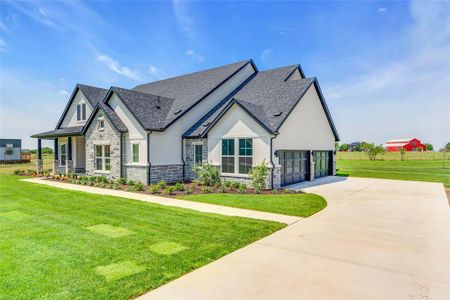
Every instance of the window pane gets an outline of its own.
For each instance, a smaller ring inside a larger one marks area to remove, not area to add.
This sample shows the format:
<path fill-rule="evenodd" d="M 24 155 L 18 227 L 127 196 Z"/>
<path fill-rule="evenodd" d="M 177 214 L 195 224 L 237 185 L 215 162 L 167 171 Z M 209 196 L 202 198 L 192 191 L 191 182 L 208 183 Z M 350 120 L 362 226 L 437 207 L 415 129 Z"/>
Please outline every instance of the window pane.
<path fill-rule="evenodd" d="M 78 121 L 81 120 L 81 116 L 80 105 L 77 105 L 77 119 Z"/>
<path fill-rule="evenodd" d="M 222 157 L 222 172 L 225 173 L 233 173 L 235 172 L 234 163 L 234 157 Z"/>
<path fill-rule="evenodd" d="M 102 158 L 96 158 L 96 170 L 102 170 Z"/>
<path fill-rule="evenodd" d="M 67 145 L 63 144 L 61 146 L 61 152 L 62 156 L 64 154 L 66 154 L 66 146 Z"/>
<path fill-rule="evenodd" d="M 95 146 L 96 150 L 96 157 L 101 157 L 102 155 L 102 147 L 101 145 L 97 145 Z"/>
<path fill-rule="evenodd" d="M 239 155 L 242 156 L 251 156 L 252 154 L 252 139 L 239 139 Z"/>
<path fill-rule="evenodd" d="M 61 165 L 64 166 L 66 165 L 66 155 L 62 154 L 61 155 Z"/>
<path fill-rule="evenodd" d="M 106 171 L 110 171 L 111 169 L 110 164 L 110 160 L 109 158 L 105 158 L 105 169 Z"/>
<path fill-rule="evenodd" d="M 134 163 L 138 163 L 139 161 L 139 144 L 133 144 L 132 147 L 132 159 Z"/>
<path fill-rule="evenodd" d="M 86 104 L 82 104 L 81 107 L 82 105 L 82 120 L 86 120 Z"/>
<path fill-rule="evenodd" d="M 234 139 L 225 139 L 223 140 L 222 141 L 222 155 L 234 155 Z"/>
<path fill-rule="evenodd" d="M 239 173 L 242 174 L 248 174 L 252 166 L 252 157 L 239 157 Z"/>
<path fill-rule="evenodd" d="M 195 150 L 194 148 L 195 153 L 194 160 L 195 163 L 201 163 L 202 161 L 202 145 L 195 145 Z"/>
<path fill-rule="evenodd" d="M 108 157 L 109 159 L 110 155 L 110 145 L 104 145 L 104 157 Z"/>

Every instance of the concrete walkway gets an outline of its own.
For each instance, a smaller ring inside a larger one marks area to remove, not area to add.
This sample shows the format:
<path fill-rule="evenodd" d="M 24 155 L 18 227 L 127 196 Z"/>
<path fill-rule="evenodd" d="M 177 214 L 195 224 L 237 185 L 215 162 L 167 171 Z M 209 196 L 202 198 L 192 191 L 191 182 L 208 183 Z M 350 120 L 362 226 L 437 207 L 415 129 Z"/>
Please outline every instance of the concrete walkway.
<path fill-rule="evenodd" d="M 139 298 L 144 299 L 406 299 L 450 299 L 450 210 L 442 184 L 419 182 L 375 179 L 349 178 L 319 186 L 305 188 L 305 191 L 323 195 L 328 200 L 328 207 L 314 216 L 307 218 L 190 273 Z"/>
<path fill-rule="evenodd" d="M 302 219 L 301 217 L 290 216 L 272 213 L 262 212 L 237 208 L 228 207 L 217 205 L 190 201 L 180 200 L 169 198 L 146 194 L 136 193 L 86 186 L 47 180 L 39 178 L 34 178 L 30 179 L 23 179 L 23 181 L 71 190 L 85 192 L 94 194 L 105 195 L 127 198 L 137 200 L 169 206 L 177 207 L 195 210 L 203 212 L 214 213 L 230 216 L 236 216 L 284 223 L 290 225 Z"/>

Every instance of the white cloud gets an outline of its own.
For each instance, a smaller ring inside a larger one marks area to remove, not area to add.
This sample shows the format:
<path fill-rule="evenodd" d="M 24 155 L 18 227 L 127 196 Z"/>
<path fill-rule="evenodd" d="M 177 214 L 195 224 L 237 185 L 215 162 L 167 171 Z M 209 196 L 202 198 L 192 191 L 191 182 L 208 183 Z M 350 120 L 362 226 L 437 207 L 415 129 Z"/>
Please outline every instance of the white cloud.
<path fill-rule="evenodd" d="M 191 15 L 188 4 L 188 1 L 178 0 L 172 0 L 172 5 L 173 11 L 177 21 L 180 26 L 181 29 L 186 36 L 191 39 L 194 38 L 195 33 L 194 32 L 194 27 L 195 23 L 194 19 Z"/>
<path fill-rule="evenodd" d="M 138 72 L 139 71 L 130 69 L 129 67 L 121 66 L 119 62 L 110 57 L 106 55 L 97 55 L 97 60 L 103 63 L 111 70 L 116 73 L 134 80 L 139 80 L 139 77 Z"/>
<path fill-rule="evenodd" d="M 155 66 L 153 65 L 149 65 L 149 74 L 154 78 L 159 79 L 163 79 L 163 78 L 167 77 L 167 74 Z"/>
<path fill-rule="evenodd" d="M 384 7 L 379 7 L 378 10 L 378 12 L 382 13 L 387 11 L 388 10 Z"/>
<path fill-rule="evenodd" d="M 269 62 L 272 56 L 273 50 L 271 49 L 266 49 L 261 53 L 260 58 L 262 62 L 266 67 L 270 65 L 270 62 Z"/>
<path fill-rule="evenodd" d="M 64 90 L 60 90 L 59 93 L 60 95 L 65 96 L 69 95 L 69 93 L 68 92 Z"/>
<path fill-rule="evenodd" d="M 406 34 L 407 38 L 401 45 L 406 48 L 404 57 L 395 61 L 385 61 L 364 74 L 357 74 L 353 77 L 325 90 L 325 97 L 331 96 L 329 103 L 336 116 L 336 121 L 342 140 L 349 142 L 356 140 L 366 140 L 371 139 L 377 143 L 382 143 L 386 140 L 394 137 L 415 136 L 433 144 L 437 149 L 450 140 L 450 41 L 450 2 L 438 2 L 428 3 L 415 1 L 410 4 L 413 22 Z M 334 98 L 333 95 L 342 95 Z"/>
<path fill-rule="evenodd" d="M 198 62 L 202 62 L 204 61 L 204 57 L 203 56 L 196 53 L 195 50 L 187 50 L 185 54 L 191 57 L 192 60 Z"/>

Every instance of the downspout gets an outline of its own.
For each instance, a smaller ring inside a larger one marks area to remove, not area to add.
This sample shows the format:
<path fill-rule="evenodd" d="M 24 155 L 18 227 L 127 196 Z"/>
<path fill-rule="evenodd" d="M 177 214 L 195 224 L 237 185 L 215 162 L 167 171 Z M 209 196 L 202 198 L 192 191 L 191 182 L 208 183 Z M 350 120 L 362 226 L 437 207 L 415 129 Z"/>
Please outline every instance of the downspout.
<path fill-rule="evenodd" d="M 274 174 L 274 168 L 275 166 L 273 160 L 273 139 L 277 137 L 279 135 L 276 135 L 270 138 L 270 162 L 272 166 L 271 179 L 271 187 L 273 190 Z"/>
<path fill-rule="evenodd" d="M 150 136 L 152 132 L 151 130 L 147 135 L 147 162 L 148 166 L 147 171 L 147 185 L 150 185 L 151 183 L 151 177 L 150 179 L 151 174 L 150 167 L 151 169 L 150 156 Z"/>
<path fill-rule="evenodd" d="M 181 141 L 181 152 L 182 168 L 182 181 L 184 184 L 185 180 L 185 168 L 184 151 L 184 140 L 182 136 Z"/>
<path fill-rule="evenodd" d="M 119 147 L 120 163 L 121 161 L 120 166 L 120 178 L 123 178 L 123 162 L 124 164 L 123 159 L 123 134 L 121 131 L 120 136 L 120 143 Z"/>

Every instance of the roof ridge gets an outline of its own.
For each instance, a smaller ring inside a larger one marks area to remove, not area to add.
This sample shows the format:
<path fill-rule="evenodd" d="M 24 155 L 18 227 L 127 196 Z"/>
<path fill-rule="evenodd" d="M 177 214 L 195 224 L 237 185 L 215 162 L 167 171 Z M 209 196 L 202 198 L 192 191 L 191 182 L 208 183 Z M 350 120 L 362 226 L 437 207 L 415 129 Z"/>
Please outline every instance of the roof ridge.
<path fill-rule="evenodd" d="M 167 78 L 159 80 L 153 81 L 146 83 L 141 84 L 134 87 L 131 89 L 133 90 L 139 87 L 154 83 L 161 82 L 172 79 L 179 78 L 191 75 L 218 69 L 237 64 L 248 63 L 252 61 L 252 59 L 246 59 L 248 60 L 244 60 L 232 63 L 214 67 L 206 69 L 204 69 L 188 73 Z"/>

